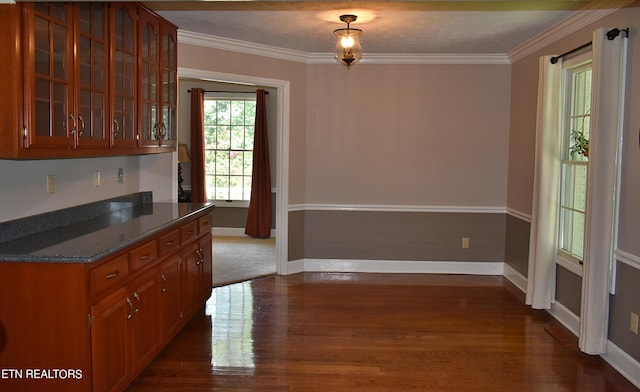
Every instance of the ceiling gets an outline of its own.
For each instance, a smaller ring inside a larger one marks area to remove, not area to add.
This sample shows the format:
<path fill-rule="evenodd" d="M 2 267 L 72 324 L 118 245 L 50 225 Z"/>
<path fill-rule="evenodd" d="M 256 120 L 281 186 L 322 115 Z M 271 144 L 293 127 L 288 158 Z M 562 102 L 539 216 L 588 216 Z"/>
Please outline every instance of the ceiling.
<path fill-rule="evenodd" d="M 580 10 L 606 7 L 612 1 L 574 0 L 565 1 L 547 0 L 520 0 L 464 1 L 460 0 L 360 1 L 341 0 L 335 1 L 302 0 L 214 1 L 158 1 L 144 3 L 178 26 L 180 30 L 311 54 L 333 53 L 335 42 L 332 30 L 346 26 L 338 19 L 341 14 L 355 14 L 359 18 L 350 26 L 364 30 L 361 40 L 364 53 L 393 54 L 505 54 Z"/>

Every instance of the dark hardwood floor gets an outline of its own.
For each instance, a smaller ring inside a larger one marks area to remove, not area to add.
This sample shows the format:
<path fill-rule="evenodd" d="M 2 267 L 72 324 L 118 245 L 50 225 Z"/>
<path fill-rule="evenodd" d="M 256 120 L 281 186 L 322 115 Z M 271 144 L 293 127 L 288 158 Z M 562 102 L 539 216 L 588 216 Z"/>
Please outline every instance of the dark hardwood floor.
<path fill-rule="evenodd" d="M 590 356 L 578 351 L 576 341 L 545 312 L 525 307 L 522 293 L 504 278 L 493 276 L 306 273 L 288 276 L 273 276 L 214 289 L 206 306 L 143 372 L 128 390 L 132 392 L 153 391 L 418 391 L 638 391 L 635 387 L 598 356 Z"/>

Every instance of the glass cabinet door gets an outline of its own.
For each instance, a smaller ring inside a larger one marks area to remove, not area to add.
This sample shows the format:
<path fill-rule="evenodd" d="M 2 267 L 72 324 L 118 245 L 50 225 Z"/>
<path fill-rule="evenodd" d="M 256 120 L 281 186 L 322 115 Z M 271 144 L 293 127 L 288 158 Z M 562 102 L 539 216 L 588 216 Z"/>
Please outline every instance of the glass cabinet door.
<path fill-rule="evenodd" d="M 138 137 L 135 120 L 136 110 L 136 97 L 135 93 L 136 79 L 136 39 L 135 30 L 136 8 L 128 4 L 112 3 L 111 8 L 113 25 L 112 44 L 113 61 L 111 69 L 113 94 L 112 111 L 110 125 L 113 145 L 120 147 L 136 147 L 138 143 Z"/>
<path fill-rule="evenodd" d="M 106 124 L 107 85 L 106 64 L 108 60 L 107 43 L 107 15 L 105 3 L 77 3 L 78 33 L 76 41 L 77 73 L 77 113 L 76 120 L 77 147 L 92 146 L 107 147 L 109 142 Z"/>
<path fill-rule="evenodd" d="M 40 146 L 68 148 L 73 147 L 76 119 L 73 110 L 73 33 L 72 8 L 63 3 L 34 3 L 26 6 L 26 23 L 34 26 L 25 29 L 25 42 L 31 42 L 33 50 L 26 53 L 27 79 L 31 74 L 34 81 L 33 87 L 26 90 L 28 104 L 26 124 L 27 147 L 36 147 Z"/>
<path fill-rule="evenodd" d="M 176 131 L 177 129 L 177 120 L 176 118 L 177 110 L 177 39 L 175 29 L 161 28 L 162 35 L 161 50 L 161 75 L 162 81 L 161 86 L 161 125 L 163 132 L 157 136 L 162 136 L 162 144 L 175 144 L 177 137 Z"/>
<path fill-rule="evenodd" d="M 160 79 L 159 74 L 159 25 L 156 19 L 143 10 L 140 14 L 139 39 L 139 73 L 140 80 L 139 99 L 140 110 L 139 117 L 139 131 L 142 145 L 161 145 L 162 135 L 163 130 L 158 120 L 159 94 L 159 85 Z"/>

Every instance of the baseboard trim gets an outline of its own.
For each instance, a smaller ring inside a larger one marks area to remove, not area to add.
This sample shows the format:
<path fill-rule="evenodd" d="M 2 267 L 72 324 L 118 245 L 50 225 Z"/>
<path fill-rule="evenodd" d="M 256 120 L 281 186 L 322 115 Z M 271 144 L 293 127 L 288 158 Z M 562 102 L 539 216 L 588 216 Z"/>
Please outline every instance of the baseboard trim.
<path fill-rule="evenodd" d="M 524 293 L 526 293 L 527 282 L 527 278 L 522 275 L 507 263 L 504 263 L 504 269 L 503 276 L 511 282 L 520 290 Z"/>
<path fill-rule="evenodd" d="M 213 227 L 212 232 L 214 236 L 227 236 L 242 237 L 246 235 L 244 228 L 238 228 L 218 227 Z M 271 238 L 276 238 L 276 230 L 272 229 L 270 234 Z"/>
<path fill-rule="evenodd" d="M 351 272 L 374 273 L 424 273 L 447 274 L 494 275 L 502 275 L 504 263 L 500 262 L 426 261 L 392 260 L 366 260 L 344 259 L 301 259 L 288 263 L 287 273 L 295 273 L 288 271 L 309 272 Z"/>
<path fill-rule="evenodd" d="M 606 353 L 600 356 L 633 384 L 640 389 L 640 362 L 636 360 L 609 340 L 607 342 Z"/>
<path fill-rule="evenodd" d="M 304 259 L 298 259 L 300 260 L 288 261 L 286 264 L 286 268 L 284 272 L 283 271 L 283 275 L 287 275 L 305 272 L 304 265 Z"/>
<path fill-rule="evenodd" d="M 558 302 L 554 302 L 551 304 L 551 308 L 546 311 L 551 314 L 554 318 L 564 326 L 573 334 L 577 337 L 579 335 L 580 323 L 580 318 L 562 304 Z"/>

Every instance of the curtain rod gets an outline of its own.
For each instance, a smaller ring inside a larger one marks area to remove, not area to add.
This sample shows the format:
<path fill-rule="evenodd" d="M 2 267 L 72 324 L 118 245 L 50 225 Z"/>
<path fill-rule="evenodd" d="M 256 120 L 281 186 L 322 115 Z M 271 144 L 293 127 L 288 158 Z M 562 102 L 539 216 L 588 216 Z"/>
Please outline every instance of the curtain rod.
<path fill-rule="evenodd" d="M 246 94 L 251 93 L 253 92 L 234 91 L 230 91 L 212 90 L 204 90 L 204 93 L 241 93 Z M 190 89 L 186 91 L 189 93 L 191 93 L 191 89 Z M 269 94 L 269 92 L 265 90 L 265 94 Z"/>
<path fill-rule="evenodd" d="M 550 59 L 551 64 L 557 64 L 558 60 L 563 58 L 568 55 L 576 52 L 592 45 L 591 41 L 578 47 L 568 51 L 558 56 L 555 56 Z M 614 28 L 606 33 L 608 40 L 614 40 L 621 32 L 625 32 L 625 38 L 629 38 L 629 28 L 623 29 L 621 30 L 617 28 Z"/>

